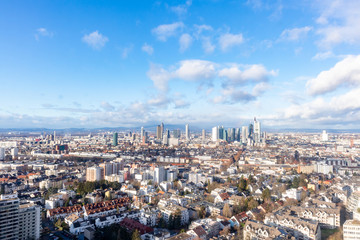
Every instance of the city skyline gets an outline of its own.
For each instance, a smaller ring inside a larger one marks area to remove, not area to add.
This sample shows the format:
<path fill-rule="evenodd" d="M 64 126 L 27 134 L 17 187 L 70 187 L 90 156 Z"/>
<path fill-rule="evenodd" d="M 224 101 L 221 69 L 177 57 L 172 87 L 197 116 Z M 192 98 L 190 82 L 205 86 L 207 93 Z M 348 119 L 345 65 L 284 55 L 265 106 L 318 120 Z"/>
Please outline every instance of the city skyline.
<path fill-rule="evenodd" d="M 263 0 L 225 1 L 189 1 L 164 1 L 101 2 L 91 1 L 84 3 L 68 1 L 36 2 L 14 1 L 0 3 L 0 24 L 3 34 L 0 47 L 0 73 L 1 85 L 0 128 L 83 128 L 156 126 L 162 122 L 172 125 L 188 125 L 209 129 L 217 125 L 240 127 L 249 123 L 255 115 L 265 128 L 360 129 L 360 78 L 359 15 L 360 1 L 267 1 Z"/>

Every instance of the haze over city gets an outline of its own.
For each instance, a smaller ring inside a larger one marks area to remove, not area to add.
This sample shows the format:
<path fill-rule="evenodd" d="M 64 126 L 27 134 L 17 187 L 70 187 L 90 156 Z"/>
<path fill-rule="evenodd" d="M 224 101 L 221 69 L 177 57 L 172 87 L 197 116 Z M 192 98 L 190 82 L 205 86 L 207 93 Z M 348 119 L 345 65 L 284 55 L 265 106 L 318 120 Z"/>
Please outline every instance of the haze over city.
<path fill-rule="evenodd" d="M 189 1 L 88 1 L 84 2 L 64 1 L 4 1 L 0 3 L 0 26 L 2 30 L 0 49 L 0 73 L 1 85 L 0 128 L 14 128 L 129 127 L 158 124 L 162 122 L 169 124 L 188 124 L 202 128 L 209 128 L 219 124 L 238 127 L 249 123 L 255 115 L 269 128 L 359 129 L 360 90 L 359 85 L 360 52 L 359 1 L 269 1 L 261 0 L 227 1 Z"/>

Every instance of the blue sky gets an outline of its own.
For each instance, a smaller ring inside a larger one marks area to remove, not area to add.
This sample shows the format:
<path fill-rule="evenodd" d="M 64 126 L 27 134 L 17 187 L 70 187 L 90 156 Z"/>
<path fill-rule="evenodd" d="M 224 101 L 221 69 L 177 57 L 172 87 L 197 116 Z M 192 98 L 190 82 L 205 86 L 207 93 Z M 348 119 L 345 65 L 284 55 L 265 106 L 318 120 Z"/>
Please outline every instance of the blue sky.
<path fill-rule="evenodd" d="M 360 108 L 360 2 L 355 0 L 283 1 L 279 0 L 198 1 L 0 1 L 0 79 L 1 83 L 0 128 L 17 127 L 46 127 L 51 128 L 141 126 L 162 122 L 172 124 L 189 124 L 207 128 L 218 124 L 236 127 L 247 124 L 255 115 L 267 128 L 359 128 Z"/>

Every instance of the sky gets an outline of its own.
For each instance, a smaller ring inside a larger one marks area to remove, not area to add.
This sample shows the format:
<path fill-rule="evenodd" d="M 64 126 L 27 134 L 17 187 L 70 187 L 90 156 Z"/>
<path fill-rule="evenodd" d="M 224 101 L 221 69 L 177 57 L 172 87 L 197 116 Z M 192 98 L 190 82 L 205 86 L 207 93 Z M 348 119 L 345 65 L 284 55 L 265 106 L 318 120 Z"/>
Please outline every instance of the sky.
<path fill-rule="evenodd" d="M 267 128 L 360 129 L 360 0 L 253 0 L 117 1 L 19 1 L 0 1 L 0 128 L 79 128 L 151 126 L 163 122 L 167 124 L 187 124 L 201 128 L 209 128 L 216 125 L 239 127 L 246 125 L 255 117 Z"/>

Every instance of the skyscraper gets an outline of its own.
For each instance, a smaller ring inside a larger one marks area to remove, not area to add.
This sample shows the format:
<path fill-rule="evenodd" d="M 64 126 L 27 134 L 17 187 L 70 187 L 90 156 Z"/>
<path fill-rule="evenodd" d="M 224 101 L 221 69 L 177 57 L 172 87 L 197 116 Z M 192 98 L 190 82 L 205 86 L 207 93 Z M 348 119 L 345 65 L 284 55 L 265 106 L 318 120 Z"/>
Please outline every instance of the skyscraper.
<path fill-rule="evenodd" d="M 202 131 L 202 141 L 205 141 L 206 139 L 206 132 L 204 128 Z"/>
<path fill-rule="evenodd" d="M 143 140 L 145 133 L 144 127 L 141 127 L 140 136 L 141 141 L 143 141 Z"/>
<path fill-rule="evenodd" d="M 261 142 L 261 126 L 260 122 L 255 119 L 257 118 L 254 118 L 254 141 L 257 143 Z"/>
<path fill-rule="evenodd" d="M 161 139 L 162 138 L 161 127 L 159 124 L 156 128 L 156 137 L 157 139 Z"/>
<path fill-rule="evenodd" d="M 248 135 L 249 137 L 248 131 L 248 127 L 246 126 L 242 126 L 241 135 L 241 142 L 244 143 L 242 144 L 247 143 Z"/>
<path fill-rule="evenodd" d="M 163 136 L 164 132 L 164 124 L 162 122 L 160 126 L 161 130 L 161 136 Z"/>
<path fill-rule="evenodd" d="M 114 133 L 113 134 L 113 144 L 111 145 L 116 146 L 118 145 L 118 133 L 116 132 Z"/>
<path fill-rule="evenodd" d="M 189 140 L 190 139 L 190 135 L 189 124 L 186 124 L 185 127 L 185 134 L 186 140 Z"/>
<path fill-rule="evenodd" d="M 219 130 L 217 126 L 216 126 L 212 128 L 212 141 L 215 142 L 218 140 L 219 136 Z"/>

